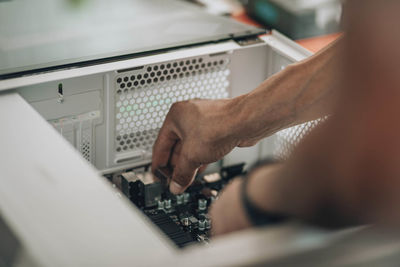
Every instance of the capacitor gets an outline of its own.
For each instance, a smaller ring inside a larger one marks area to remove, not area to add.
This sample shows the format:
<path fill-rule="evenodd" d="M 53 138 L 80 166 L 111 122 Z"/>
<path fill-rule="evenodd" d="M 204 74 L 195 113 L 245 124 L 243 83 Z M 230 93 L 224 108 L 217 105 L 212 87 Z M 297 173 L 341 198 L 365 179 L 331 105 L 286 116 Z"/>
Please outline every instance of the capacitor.
<path fill-rule="evenodd" d="M 183 200 L 185 204 L 189 202 L 190 200 L 190 194 L 186 192 L 184 193 L 183 194 Z"/>
<path fill-rule="evenodd" d="M 183 218 L 181 221 L 182 225 L 186 227 L 190 226 L 191 222 L 190 222 L 189 218 Z"/>
<path fill-rule="evenodd" d="M 190 216 L 189 219 L 192 225 L 195 224 L 197 224 L 198 223 L 198 219 L 195 217 L 194 216 Z"/>
<path fill-rule="evenodd" d="M 199 199 L 198 202 L 198 209 L 202 211 L 206 210 L 207 206 L 207 200 L 205 199 Z"/>
<path fill-rule="evenodd" d="M 176 195 L 176 204 L 179 205 L 183 204 L 184 200 L 184 195 L 180 194 L 181 195 Z"/>
<path fill-rule="evenodd" d="M 167 210 L 171 209 L 172 205 L 171 207 L 171 199 L 168 199 L 164 201 L 164 206 L 166 210 Z"/>
<path fill-rule="evenodd" d="M 206 228 L 206 221 L 205 219 L 203 220 L 199 220 L 198 225 L 199 232 L 200 231 L 204 231 Z"/>
<path fill-rule="evenodd" d="M 157 209 L 159 210 L 163 210 L 164 208 L 164 201 L 160 200 L 156 203 L 158 203 Z"/>
<path fill-rule="evenodd" d="M 211 219 L 207 218 L 205 220 L 205 227 L 207 230 L 211 229 Z"/>

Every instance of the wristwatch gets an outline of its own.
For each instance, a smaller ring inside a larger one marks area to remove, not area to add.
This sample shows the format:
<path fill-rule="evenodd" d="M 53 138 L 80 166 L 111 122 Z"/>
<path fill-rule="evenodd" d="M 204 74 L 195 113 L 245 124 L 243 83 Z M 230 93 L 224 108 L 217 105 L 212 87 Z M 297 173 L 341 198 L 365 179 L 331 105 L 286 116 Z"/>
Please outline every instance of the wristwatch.
<path fill-rule="evenodd" d="M 250 175 L 252 173 L 259 167 L 268 165 L 278 163 L 278 161 L 272 159 L 267 159 L 257 163 L 247 172 L 246 176 L 243 177 L 244 181 L 242 182 L 241 193 L 241 200 L 246 213 L 248 218 L 253 226 L 257 226 L 272 225 L 284 222 L 284 221 L 288 220 L 289 216 L 283 214 L 272 212 L 267 212 L 262 210 L 253 203 L 249 198 L 247 192 L 247 187 Z"/>

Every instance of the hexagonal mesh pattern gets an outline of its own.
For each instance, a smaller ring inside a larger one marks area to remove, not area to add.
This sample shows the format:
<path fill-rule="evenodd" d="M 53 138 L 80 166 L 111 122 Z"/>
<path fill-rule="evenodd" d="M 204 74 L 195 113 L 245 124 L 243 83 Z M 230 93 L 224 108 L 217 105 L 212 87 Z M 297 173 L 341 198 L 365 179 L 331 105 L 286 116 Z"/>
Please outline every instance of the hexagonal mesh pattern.
<path fill-rule="evenodd" d="M 87 130 L 82 133 L 82 138 L 80 146 L 82 156 L 87 160 L 90 162 L 91 162 L 91 135 L 90 137 L 91 132 Z"/>
<path fill-rule="evenodd" d="M 275 135 L 277 136 L 276 143 L 275 156 L 280 159 L 287 159 L 294 149 L 306 135 L 310 133 L 314 128 L 327 118 L 316 120 L 308 122 L 280 131 Z"/>
<path fill-rule="evenodd" d="M 189 58 L 176 61 L 160 63 L 146 66 L 142 68 L 122 73 L 115 78 L 115 150 L 117 153 L 135 150 L 151 151 L 154 142 L 157 136 L 158 132 L 171 105 L 175 102 L 196 98 L 205 98 L 212 99 L 228 97 L 228 93 L 230 85 L 229 77 L 230 73 L 229 66 L 229 59 L 227 55 L 220 55 L 215 57 L 203 57 Z"/>

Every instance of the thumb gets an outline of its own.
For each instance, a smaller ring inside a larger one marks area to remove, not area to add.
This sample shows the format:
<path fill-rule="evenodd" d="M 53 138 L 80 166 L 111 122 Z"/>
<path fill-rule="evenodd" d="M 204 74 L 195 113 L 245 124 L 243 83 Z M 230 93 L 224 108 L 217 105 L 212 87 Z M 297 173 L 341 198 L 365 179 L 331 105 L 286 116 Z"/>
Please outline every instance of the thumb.
<path fill-rule="evenodd" d="M 188 160 L 188 158 L 181 154 L 178 159 L 173 171 L 172 179 L 170 185 L 170 189 L 171 193 L 175 194 L 179 194 L 184 192 L 187 187 L 192 183 L 198 170 L 198 169 L 201 165 Z"/>

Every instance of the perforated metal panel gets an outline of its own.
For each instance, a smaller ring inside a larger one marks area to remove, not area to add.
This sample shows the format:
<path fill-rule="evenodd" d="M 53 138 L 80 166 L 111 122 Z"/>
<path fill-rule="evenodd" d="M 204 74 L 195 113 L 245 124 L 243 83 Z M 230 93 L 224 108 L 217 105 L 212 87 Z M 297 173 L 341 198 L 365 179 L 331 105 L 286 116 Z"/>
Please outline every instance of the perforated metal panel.
<path fill-rule="evenodd" d="M 63 136 L 79 151 L 86 160 L 92 163 L 94 162 L 95 148 L 93 134 L 94 136 L 94 124 L 96 124 L 100 118 L 100 111 L 94 111 L 87 113 L 76 116 L 65 117 L 49 121 L 60 133 Z"/>
<path fill-rule="evenodd" d="M 197 98 L 215 99 L 228 97 L 230 82 L 229 57 L 226 53 L 221 55 L 197 57 L 150 65 L 125 71 L 115 76 L 115 154 L 138 150 L 151 152 L 154 141 L 169 109 L 174 102 Z"/>
<path fill-rule="evenodd" d="M 280 131 L 276 134 L 277 138 L 276 139 L 276 143 L 275 156 L 280 159 L 287 159 L 294 149 L 306 135 L 310 133 L 314 128 L 322 122 L 326 120 L 326 118 L 321 119 L 308 122 Z"/>
<path fill-rule="evenodd" d="M 90 162 L 91 162 L 91 150 L 92 144 L 91 146 L 92 136 L 91 138 L 92 133 L 91 128 L 87 128 L 82 131 L 80 146 L 80 150 L 83 157 Z"/>

